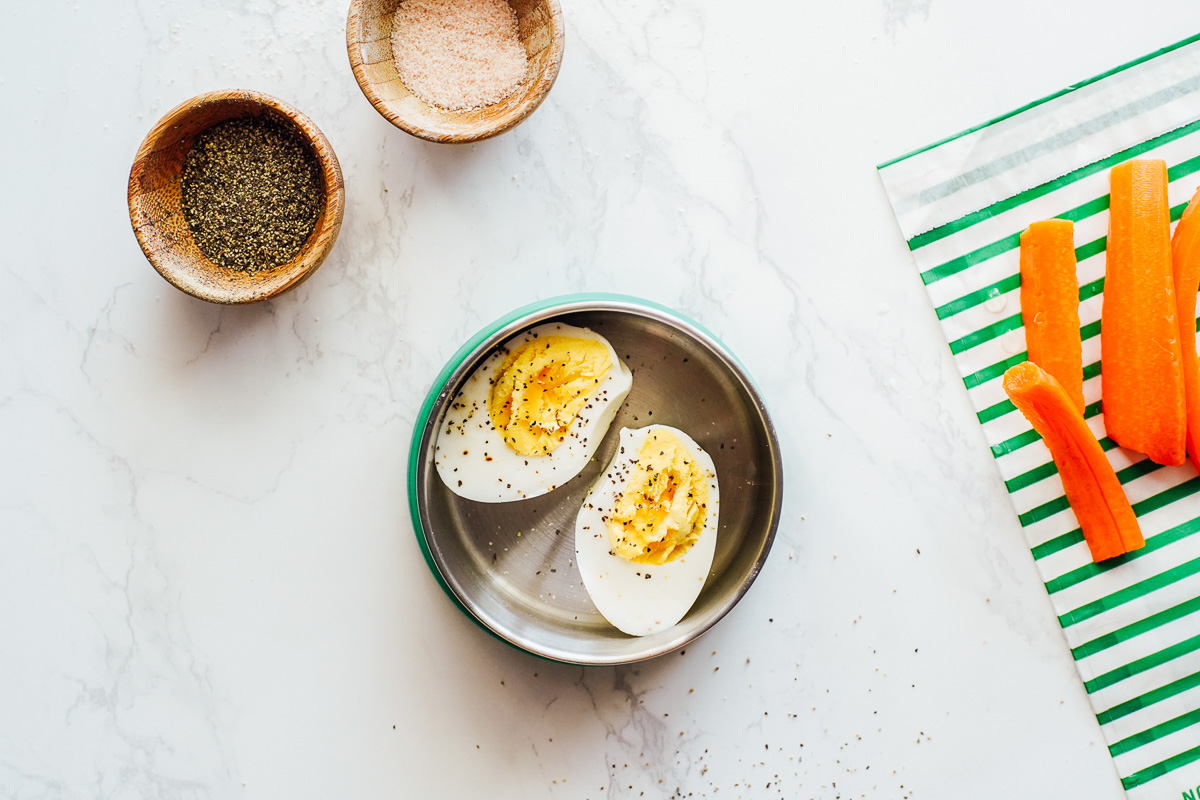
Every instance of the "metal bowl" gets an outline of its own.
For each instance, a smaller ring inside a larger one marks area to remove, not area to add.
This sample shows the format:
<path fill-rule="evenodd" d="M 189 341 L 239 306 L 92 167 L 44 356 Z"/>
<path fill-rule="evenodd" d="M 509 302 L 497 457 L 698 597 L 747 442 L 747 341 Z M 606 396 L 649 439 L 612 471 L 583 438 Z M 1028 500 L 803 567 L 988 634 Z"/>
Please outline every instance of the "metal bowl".
<path fill-rule="evenodd" d="M 630 663 L 667 653 L 688 644 L 720 620 L 748 590 L 769 552 L 779 521 L 782 493 L 782 466 L 778 442 L 765 406 L 744 368 L 711 334 L 667 308 L 633 298 L 614 295 L 579 295 L 554 299 L 519 309 L 480 332 L 457 352 L 437 378 L 418 417 L 409 458 L 409 500 L 417 539 L 432 571 L 452 600 L 484 629 L 515 646 L 553 661 L 589 665 Z M 591 329 L 607 338 L 633 372 L 633 387 L 594 458 L 580 475 L 545 496 L 509 503 L 480 503 L 461 498 L 444 485 L 433 466 L 436 435 L 446 407 L 472 372 L 496 347 L 523 330 L 551 320 Z M 716 554 L 705 586 L 688 614 L 673 628 L 643 637 L 623 635 L 599 614 L 584 588 L 575 561 L 574 518 L 586 492 L 613 455 L 620 427 L 639 427 L 654 423 L 671 425 L 688 433 L 713 457 L 722 491 Z"/>

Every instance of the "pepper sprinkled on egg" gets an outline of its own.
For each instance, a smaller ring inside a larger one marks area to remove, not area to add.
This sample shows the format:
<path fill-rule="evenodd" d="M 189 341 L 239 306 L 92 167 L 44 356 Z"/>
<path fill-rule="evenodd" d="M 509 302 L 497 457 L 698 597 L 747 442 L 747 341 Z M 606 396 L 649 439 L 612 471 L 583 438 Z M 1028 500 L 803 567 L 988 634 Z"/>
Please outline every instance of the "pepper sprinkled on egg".
<path fill-rule="evenodd" d="M 614 554 L 629 561 L 650 564 L 662 564 L 679 558 L 693 546 L 703 530 L 707 514 L 708 492 L 707 475 L 689 449 L 669 427 L 661 426 L 648 431 L 626 484 L 607 523 L 612 541 Z"/>
<path fill-rule="evenodd" d="M 576 518 L 576 559 L 585 587 L 600 613 L 619 630 L 631 635 L 646 635 L 672 627 L 689 612 L 707 579 L 715 551 L 719 513 L 719 486 L 712 458 L 685 433 L 669 426 L 653 425 L 641 429 L 622 429 L 616 455 L 589 491 Z"/>
<path fill-rule="evenodd" d="M 467 379 L 446 410 L 435 447 L 435 465 L 444 483 L 459 496 L 482 502 L 507 502 L 540 496 L 571 480 L 587 465 L 632 386 L 632 376 L 606 339 L 590 330 L 559 323 L 547 323 L 520 334 L 486 358 Z"/>
<path fill-rule="evenodd" d="M 505 443 L 517 454 L 538 456 L 550 454 L 565 440 L 572 424 L 611 368 L 610 347 L 602 338 L 581 338 L 555 335 L 526 342 L 512 351 L 498 369 L 489 395 L 489 411 L 494 427 L 502 433 Z"/>

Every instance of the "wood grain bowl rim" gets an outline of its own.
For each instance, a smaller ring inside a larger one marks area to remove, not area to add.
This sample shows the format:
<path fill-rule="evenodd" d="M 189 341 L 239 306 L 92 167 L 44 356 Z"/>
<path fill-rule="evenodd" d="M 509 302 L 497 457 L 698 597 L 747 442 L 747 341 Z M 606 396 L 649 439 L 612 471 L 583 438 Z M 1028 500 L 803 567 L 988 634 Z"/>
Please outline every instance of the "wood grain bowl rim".
<path fill-rule="evenodd" d="M 368 21 L 363 13 L 367 0 L 351 0 L 346 24 L 347 53 L 358 86 L 373 107 L 389 122 L 412 136 L 436 143 L 463 144 L 481 141 L 507 132 L 528 118 L 544 101 L 557 79 L 564 51 L 565 32 L 560 0 L 537 0 L 537 4 L 547 6 L 551 34 L 547 57 L 540 71 L 533 79 L 537 81 L 535 91 L 523 99 L 521 105 L 495 118 L 490 125 L 449 123 L 437 128 L 427 126 L 406 117 L 396 110 L 392 101 L 382 96 L 376 89 L 367 70 L 373 65 L 366 58 L 363 48 L 370 43 L 366 31 Z M 435 109 L 439 112 L 453 114 L 442 109 Z"/>
<path fill-rule="evenodd" d="M 128 182 L 128 201 L 131 226 L 146 258 L 161 276 L 181 291 L 203 300 L 221 304 L 254 303 L 277 296 L 297 286 L 313 274 L 329 254 L 339 234 L 345 210 L 345 190 L 340 164 L 330 142 L 310 118 L 286 102 L 262 92 L 245 89 L 225 89 L 206 92 L 184 101 L 167 112 L 149 131 L 135 155 Z M 155 227 L 164 219 L 153 215 L 147 207 L 150 192 L 143 184 L 150 158 L 185 143 L 188 135 L 179 133 L 183 123 L 195 115 L 219 105 L 234 107 L 240 104 L 260 110 L 219 118 L 191 134 L 192 141 L 203 130 L 227 120 L 264 112 L 278 114 L 293 124 L 313 152 L 321 168 L 324 197 L 321 209 L 313 230 L 297 255 L 287 263 L 271 269 L 252 273 L 233 270 L 215 264 L 201 254 L 188 266 L 173 244 L 156 237 Z M 198 270 L 221 280 L 211 282 L 194 279 L 195 263 L 200 265 Z"/>

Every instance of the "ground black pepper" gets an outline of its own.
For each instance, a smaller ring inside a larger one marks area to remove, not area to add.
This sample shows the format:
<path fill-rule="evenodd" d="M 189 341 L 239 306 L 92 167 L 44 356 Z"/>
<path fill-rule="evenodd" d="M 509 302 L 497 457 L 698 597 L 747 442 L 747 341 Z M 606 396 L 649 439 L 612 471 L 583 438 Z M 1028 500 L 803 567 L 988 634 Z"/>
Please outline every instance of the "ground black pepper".
<path fill-rule="evenodd" d="M 236 270 L 254 271 L 284 264 L 299 252 L 312 231 L 324 200 L 319 163 L 301 135 L 291 124 L 266 117 L 244 117 L 220 123 L 199 134 L 186 157 L 182 175 L 181 202 L 184 217 L 200 251 L 217 265 Z"/>

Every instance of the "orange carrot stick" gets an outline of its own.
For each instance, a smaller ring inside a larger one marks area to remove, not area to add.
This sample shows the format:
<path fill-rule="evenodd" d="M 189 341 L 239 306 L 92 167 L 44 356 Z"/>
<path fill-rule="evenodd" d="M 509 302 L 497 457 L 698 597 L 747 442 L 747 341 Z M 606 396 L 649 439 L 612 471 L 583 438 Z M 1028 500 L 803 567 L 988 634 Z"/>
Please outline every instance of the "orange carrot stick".
<path fill-rule="evenodd" d="M 1181 465 L 1185 459 L 1186 419 L 1180 345 L 1172 267 L 1166 168 L 1162 160 L 1136 160 L 1113 167 L 1110 174 L 1110 216 L 1101 333 L 1103 410 L 1107 435 L 1124 447 L 1145 453 L 1151 460 L 1164 465 Z"/>
<path fill-rule="evenodd" d="M 1084 410 L 1081 337 L 1079 315 L 1079 293 L 1074 246 L 1073 224 L 1070 220 L 1052 219 L 1033 223 L 1020 237 L 1020 301 L 1029 359 L 1051 374 L 1063 386 L 1081 414 Z"/>
<path fill-rule="evenodd" d="M 1138 549 L 1145 544 L 1137 519 L 1119 481 L 1102 448 L 1063 387 L 1047 372 L 1031 362 L 1026 361 L 1007 370 L 1003 379 L 1004 389 L 1014 404 L 1034 427 L 1048 447 L 1059 472 L 1067 499 L 1075 513 L 1095 563 Z"/>
<path fill-rule="evenodd" d="M 1196 341 L 1196 310 L 1197 292 L 1200 287 L 1200 215 L 1195 212 L 1200 203 L 1200 189 L 1198 189 L 1178 223 L 1172 241 L 1174 282 L 1185 394 L 1186 436 L 1186 451 L 1193 464 L 1200 470 L 1200 359 L 1197 354 Z"/>

